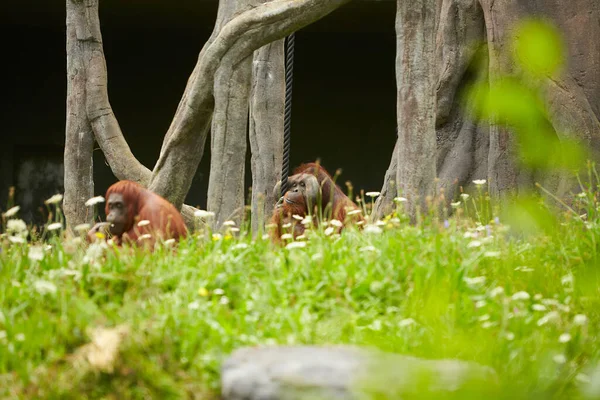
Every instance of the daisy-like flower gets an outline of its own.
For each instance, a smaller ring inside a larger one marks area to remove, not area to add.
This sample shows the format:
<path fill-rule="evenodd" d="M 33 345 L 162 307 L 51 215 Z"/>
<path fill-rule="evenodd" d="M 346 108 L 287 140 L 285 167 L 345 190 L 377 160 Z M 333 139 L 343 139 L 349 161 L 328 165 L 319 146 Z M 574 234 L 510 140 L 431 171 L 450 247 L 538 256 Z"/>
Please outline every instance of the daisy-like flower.
<path fill-rule="evenodd" d="M 281 239 L 284 240 L 289 240 L 293 239 L 293 235 L 289 233 L 288 233 L 281 235 Z"/>
<path fill-rule="evenodd" d="M 473 183 L 478 186 L 483 185 L 487 182 L 486 181 L 485 179 L 481 179 L 477 180 L 473 180 Z"/>
<path fill-rule="evenodd" d="M 370 245 L 369 246 L 365 246 L 359 249 L 360 252 L 377 252 L 377 250 L 374 246 Z"/>
<path fill-rule="evenodd" d="M 484 276 L 479 276 L 477 277 L 472 277 L 474 278 L 466 277 L 462 279 L 468 284 L 466 285 L 477 285 L 485 283 L 486 279 L 486 277 Z"/>
<path fill-rule="evenodd" d="M 334 228 L 332 227 L 327 227 L 329 228 L 325 229 L 324 233 L 326 236 L 330 236 L 334 231 Z"/>
<path fill-rule="evenodd" d="M 558 364 L 562 364 L 566 363 L 567 360 L 564 354 L 558 354 L 553 357 L 554 362 L 555 362 Z"/>
<path fill-rule="evenodd" d="M 28 258 L 35 261 L 41 261 L 44 257 L 44 251 L 42 247 L 38 246 L 31 246 L 29 249 L 28 254 Z"/>
<path fill-rule="evenodd" d="M 62 228 L 62 223 L 58 222 L 47 225 L 47 229 L 48 231 L 52 231 L 57 230 Z"/>
<path fill-rule="evenodd" d="M 63 198 L 63 195 L 60 194 L 56 194 L 52 196 L 49 199 L 45 200 L 45 204 L 49 205 L 50 204 L 57 204 L 61 202 Z"/>
<path fill-rule="evenodd" d="M 451 203 L 451 207 L 456 208 L 458 208 L 461 204 L 460 200 L 459 202 L 453 202 Z"/>
<path fill-rule="evenodd" d="M 331 219 L 333 220 L 329 221 L 329 224 L 335 227 L 342 227 L 343 225 L 344 224 L 340 221 L 336 219 Z"/>
<path fill-rule="evenodd" d="M 4 214 L 5 217 L 8 218 L 12 217 L 16 215 L 20 209 L 20 206 L 15 206 L 7 210 Z"/>
<path fill-rule="evenodd" d="M 18 233 L 25 232 L 27 229 L 26 223 L 23 220 L 19 219 L 12 219 L 7 221 L 7 223 L 6 230 L 11 233 Z"/>
<path fill-rule="evenodd" d="M 205 218 L 214 217 L 215 215 L 215 213 L 204 210 L 197 210 L 194 212 L 194 216 L 200 218 Z"/>
<path fill-rule="evenodd" d="M 144 234 L 142 235 L 136 240 L 140 241 L 147 240 L 147 239 L 151 239 L 152 237 L 152 235 L 150 234 Z"/>
<path fill-rule="evenodd" d="M 11 243 L 19 244 L 23 244 L 27 242 L 26 241 L 23 237 L 19 236 L 9 236 L 8 238 Z"/>
<path fill-rule="evenodd" d="M 213 235 L 212 233 L 212 239 L 213 241 L 217 241 L 222 239 L 222 235 L 218 233 L 214 233 Z"/>
<path fill-rule="evenodd" d="M 490 297 L 494 298 L 495 297 L 504 293 L 504 288 L 499 286 L 495 288 L 490 291 Z"/>
<path fill-rule="evenodd" d="M 292 227 L 292 223 L 291 222 L 289 223 L 284 224 L 283 223 L 282 228 L 285 229 Z"/>
<path fill-rule="evenodd" d="M 355 210 L 348 211 L 347 214 L 348 216 L 357 215 L 355 214 L 359 214 L 363 211 L 359 209 L 353 209 Z"/>
<path fill-rule="evenodd" d="M 307 225 L 312 223 L 312 216 L 309 215 L 305 217 L 304 218 L 301 222 L 303 225 Z"/>
<path fill-rule="evenodd" d="M 575 314 L 574 321 L 573 319 L 574 324 L 579 325 L 581 326 L 586 324 L 588 320 L 587 316 L 583 314 L 577 314 L 576 316 Z"/>
<path fill-rule="evenodd" d="M 532 307 L 533 310 L 538 311 L 546 311 L 547 307 L 541 304 L 533 304 Z"/>
<path fill-rule="evenodd" d="M 56 285 L 53 283 L 48 281 L 40 280 L 39 280 L 34 283 L 34 287 L 37 292 L 41 294 L 52 294 L 56 293 L 57 289 Z"/>
<path fill-rule="evenodd" d="M 138 228 L 139 227 L 143 227 L 146 226 L 150 224 L 150 221 L 148 220 L 142 220 L 137 223 Z"/>
<path fill-rule="evenodd" d="M 296 219 L 295 220 L 301 221 L 305 218 L 299 215 L 295 214 L 291 216 L 293 217 L 292 218 Z"/>
<path fill-rule="evenodd" d="M 231 227 L 236 225 L 236 223 L 234 221 L 230 220 L 223 222 L 223 226 L 227 226 Z"/>
<path fill-rule="evenodd" d="M 469 194 L 465 193 L 463 193 L 459 196 L 464 200 L 466 200 L 470 197 Z"/>
<path fill-rule="evenodd" d="M 173 245 L 175 243 L 175 239 L 173 238 L 169 238 L 171 239 L 168 239 L 163 243 L 167 246 Z"/>
<path fill-rule="evenodd" d="M 81 232 L 87 232 L 91 227 L 91 225 L 87 223 L 83 223 L 83 224 L 76 225 L 73 229 L 76 231 Z"/>
<path fill-rule="evenodd" d="M 295 241 L 297 242 L 292 242 L 286 245 L 286 248 L 289 249 L 293 249 L 302 248 L 306 247 L 307 243 L 302 241 Z"/>
<path fill-rule="evenodd" d="M 96 196 L 89 199 L 85 202 L 85 206 L 92 206 L 105 202 L 105 198 L 102 196 Z"/>
<path fill-rule="evenodd" d="M 366 196 L 373 198 L 380 196 L 381 193 L 376 191 L 371 191 L 369 192 L 365 192 Z"/>
<path fill-rule="evenodd" d="M 559 343 L 565 343 L 569 342 L 572 338 L 572 336 L 568 333 L 564 333 L 559 336 Z"/>
<path fill-rule="evenodd" d="M 394 200 L 394 202 L 399 203 L 407 202 L 408 200 L 404 197 L 395 197 Z"/>
<path fill-rule="evenodd" d="M 482 242 L 477 240 L 473 240 L 466 246 L 469 248 L 473 248 L 480 247 L 482 244 Z"/>
<path fill-rule="evenodd" d="M 401 319 L 398 323 L 398 326 L 401 328 L 410 326 L 416 324 L 416 322 L 414 319 L 410 318 L 406 318 L 402 320 Z"/>
<path fill-rule="evenodd" d="M 368 225 L 364 228 L 364 232 L 366 233 L 375 234 L 380 234 L 384 231 L 379 226 L 373 225 Z"/>
<path fill-rule="evenodd" d="M 523 291 L 520 291 L 513 294 L 512 297 L 513 300 L 526 300 L 530 299 L 531 296 L 527 292 Z"/>

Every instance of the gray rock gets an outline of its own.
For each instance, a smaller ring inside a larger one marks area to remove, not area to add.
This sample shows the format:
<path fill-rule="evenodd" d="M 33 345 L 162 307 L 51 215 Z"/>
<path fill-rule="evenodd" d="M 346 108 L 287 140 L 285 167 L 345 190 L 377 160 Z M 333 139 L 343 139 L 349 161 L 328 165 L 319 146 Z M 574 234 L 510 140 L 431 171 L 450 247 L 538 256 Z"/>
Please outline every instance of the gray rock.
<path fill-rule="evenodd" d="M 470 395 L 484 396 L 497 389 L 497 375 L 492 369 L 478 364 L 456 360 L 426 360 L 413 357 L 350 346 L 319 347 L 313 346 L 271 346 L 237 349 L 222 365 L 222 394 L 224 400 L 285 400 L 308 399 L 365 399 L 377 396 L 409 397 L 422 394 L 449 393 L 457 394 L 468 391 Z"/>

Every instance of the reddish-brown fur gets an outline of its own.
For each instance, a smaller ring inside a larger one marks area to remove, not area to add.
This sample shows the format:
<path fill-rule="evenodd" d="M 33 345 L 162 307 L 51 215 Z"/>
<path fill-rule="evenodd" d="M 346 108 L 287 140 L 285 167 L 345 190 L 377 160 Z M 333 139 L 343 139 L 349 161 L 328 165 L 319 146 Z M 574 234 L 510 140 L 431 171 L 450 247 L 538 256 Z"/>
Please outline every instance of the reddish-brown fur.
<path fill-rule="evenodd" d="M 116 238 L 119 244 L 123 241 L 129 241 L 136 242 L 138 238 L 144 234 L 149 233 L 153 237 L 149 240 L 152 244 L 157 236 L 167 239 L 172 238 L 176 240 L 187 235 L 187 230 L 183 219 L 180 213 L 170 202 L 140 185 L 132 181 L 122 180 L 109 187 L 106 193 L 106 207 L 105 209 L 107 216 L 109 212 L 108 201 L 112 193 L 118 193 L 122 195 L 127 206 L 127 213 L 128 219 L 126 223 L 123 235 Z M 137 222 L 147 219 L 151 224 L 141 227 L 137 226 Z"/>
<path fill-rule="evenodd" d="M 349 197 L 345 195 L 339 186 L 335 184 L 331 176 L 323 167 L 316 163 L 308 163 L 301 165 L 294 170 L 294 174 L 288 178 L 291 180 L 302 174 L 309 174 L 315 176 L 320 186 L 321 190 L 320 208 L 323 212 L 325 218 L 338 220 L 343 223 L 347 223 L 351 221 L 356 222 L 364 220 L 361 214 L 357 214 L 347 218 L 348 210 L 361 210 Z M 290 222 L 294 223 L 293 215 L 304 217 L 308 215 L 309 211 L 306 203 L 306 199 L 302 197 L 301 201 L 298 199 L 296 204 L 290 204 L 284 201 L 274 209 L 273 215 L 271 221 L 276 227 L 272 232 L 272 237 L 275 242 L 279 242 L 282 233 L 282 226 Z M 297 220 L 292 234 L 296 237 L 304 233 L 305 227 Z M 313 221 L 317 225 L 319 215 L 318 213 L 313 212 Z M 310 199 L 311 203 L 317 205 L 317 199 Z M 291 194 L 288 190 L 284 196 Z"/>

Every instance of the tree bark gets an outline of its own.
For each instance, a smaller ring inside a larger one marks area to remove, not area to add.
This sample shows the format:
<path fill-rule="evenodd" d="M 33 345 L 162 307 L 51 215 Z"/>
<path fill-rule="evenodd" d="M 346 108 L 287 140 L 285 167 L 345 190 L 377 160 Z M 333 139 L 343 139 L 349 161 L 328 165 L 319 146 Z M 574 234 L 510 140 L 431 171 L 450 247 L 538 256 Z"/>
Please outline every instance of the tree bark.
<path fill-rule="evenodd" d="M 398 91 L 397 100 L 398 142 L 397 149 L 399 162 L 396 174 L 396 179 L 401 195 L 408 199 L 407 211 L 414 216 L 419 202 L 424 205 L 425 196 L 434 195 L 436 172 L 435 88 L 435 36 L 437 0 L 408 1 L 398 0 L 397 5 L 396 30 L 397 40 L 396 78 Z"/>
<path fill-rule="evenodd" d="M 180 206 L 191 185 L 192 175 L 180 171 L 195 171 L 201 159 L 203 148 L 214 107 L 213 89 L 216 70 L 221 68 L 223 74 L 231 74 L 231 70 L 240 62 L 250 56 L 254 50 L 275 40 L 280 39 L 328 14 L 350 0 L 276 0 L 258 6 L 251 10 L 244 12 L 225 25 L 217 37 L 200 56 L 182 100 L 164 141 L 159 159 L 153 171 L 150 189 L 168 199 L 176 206 Z"/>
<path fill-rule="evenodd" d="M 93 163 L 92 155 L 94 143 L 93 131 L 86 114 L 86 77 L 84 59 L 91 57 L 90 36 L 82 23 L 85 19 L 86 9 L 82 3 L 77 3 L 67 0 L 66 4 L 67 24 L 67 106 L 64 163 L 64 212 L 69 226 L 92 222 L 93 215 L 85 205 L 86 200 L 94 196 Z"/>
<path fill-rule="evenodd" d="M 239 225 L 243 216 L 245 200 L 245 189 L 244 178 L 246 154 L 246 136 L 248 121 L 248 104 L 249 100 L 252 58 L 248 57 L 232 68 L 223 67 L 217 70 L 214 82 L 214 93 L 215 105 L 212 119 L 211 140 L 211 163 L 208 192 L 207 210 L 214 212 L 213 228 L 219 230 L 223 222 L 227 220 L 233 220 Z M 220 32 L 223 26 L 233 18 L 236 13 L 248 9 L 250 1 L 243 1 L 221 0 L 219 7 L 217 22 L 214 32 Z"/>
<path fill-rule="evenodd" d="M 277 200 L 273 192 L 274 187 L 281 177 L 283 150 L 284 103 L 285 83 L 284 40 L 281 39 L 263 47 L 254 53 L 254 59 L 250 113 L 250 141 L 252 157 L 251 164 L 253 180 L 252 186 L 251 219 L 253 233 L 262 231 L 265 221 L 271 214 Z"/>

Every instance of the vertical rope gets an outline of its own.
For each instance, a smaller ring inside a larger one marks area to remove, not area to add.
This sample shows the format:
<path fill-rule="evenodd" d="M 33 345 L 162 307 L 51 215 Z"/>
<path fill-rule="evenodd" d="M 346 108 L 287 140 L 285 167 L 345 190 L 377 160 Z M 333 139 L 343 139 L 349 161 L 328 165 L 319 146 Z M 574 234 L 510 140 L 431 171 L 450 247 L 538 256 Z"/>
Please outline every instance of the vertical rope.
<path fill-rule="evenodd" d="M 291 141 L 291 115 L 292 95 L 293 73 L 294 49 L 294 40 L 295 34 L 291 33 L 285 40 L 285 93 L 284 116 L 284 132 L 283 153 L 283 157 L 281 179 L 281 196 L 283 196 L 287 190 L 288 186 L 289 169 Z"/>

